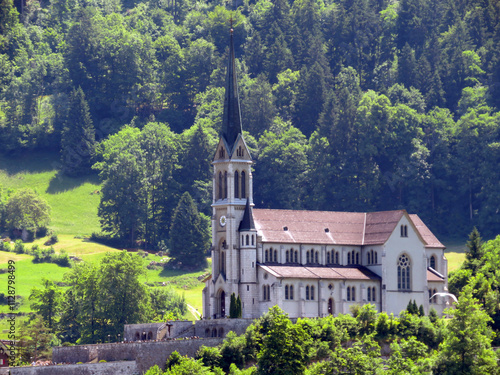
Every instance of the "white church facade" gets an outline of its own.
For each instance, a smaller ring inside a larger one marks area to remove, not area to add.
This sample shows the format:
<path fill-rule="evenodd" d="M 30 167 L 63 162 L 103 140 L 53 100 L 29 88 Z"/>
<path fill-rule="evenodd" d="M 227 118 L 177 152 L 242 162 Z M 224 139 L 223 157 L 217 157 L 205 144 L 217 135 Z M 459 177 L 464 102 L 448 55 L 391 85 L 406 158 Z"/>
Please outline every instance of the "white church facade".
<path fill-rule="evenodd" d="M 432 296 L 447 291 L 447 261 L 444 254 L 444 247 L 417 215 L 410 215 L 404 210 L 377 212 L 338 212 L 262 209 L 253 208 L 252 158 L 242 135 L 233 43 L 231 34 L 230 54 L 227 74 L 223 124 L 221 136 L 213 161 L 212 272 L 203 291 L 203 317 L 208 318 L 222 318 L 228 315 L 230 297 L 232 292 L 242 300 L 242 318 L 258 318 L 276 304 L 292 318 L 305 317 L 321 317 L 330 314 L 349 313 L 352 305 L 374 304 L 378 310 L 398 314 L 413 300 L 428 313 L 431 307 L 441 314 L 447 306 L 445 298 Z"/>

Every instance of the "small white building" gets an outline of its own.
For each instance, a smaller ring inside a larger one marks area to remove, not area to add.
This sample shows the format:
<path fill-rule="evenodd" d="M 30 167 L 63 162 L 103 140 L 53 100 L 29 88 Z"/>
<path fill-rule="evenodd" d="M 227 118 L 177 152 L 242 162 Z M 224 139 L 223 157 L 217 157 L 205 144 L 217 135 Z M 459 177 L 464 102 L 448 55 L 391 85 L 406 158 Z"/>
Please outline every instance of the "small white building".
<path fill-rule="evenodd" d="M 436 292 L 447 292 L 447 261 L 444 254 L 444 247 L 417 215 L 410 215 L 404 210 L 365 213 L 260 209 L 253 209 L 252 158 L 242 135 L 234 56 L 234 49 L 231 35 L 230 57 L 227 74 L 222 134 L 213 160 L 212 275 L 207 279 L 203 294 L 203 313 L 206 318 L 221 318 L 228 314 L 231 293 L 241 297 L 243 318 L 258 318 L 275 304 L 288 313 L 290 318 L 305 317 L 322 317 L 328 314 L 349 313 L 351 305 L 374 304 L 379 311 L 397 314 L 406 308 L 410 300 L 424 306 L 426 313 L 432 306 L 440 314 L 447 305 L 442 297 L 430 299 Z"/>

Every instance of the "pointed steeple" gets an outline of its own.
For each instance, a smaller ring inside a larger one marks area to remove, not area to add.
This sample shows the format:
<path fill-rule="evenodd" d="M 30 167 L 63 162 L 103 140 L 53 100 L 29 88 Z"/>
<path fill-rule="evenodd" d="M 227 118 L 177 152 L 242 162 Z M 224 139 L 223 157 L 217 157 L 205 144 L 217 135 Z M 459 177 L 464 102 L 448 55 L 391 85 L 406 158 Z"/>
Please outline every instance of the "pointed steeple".
<path fill-rule="evenodd" d="M 255 230 L 255 226 L 253 218 L 253 214 L 249 199 L 247 197 L 246 205 L 242 220 L 241 221 L 238 230 L 241 231 L 246 231 Z"/>
<path fill-rule="evenodd" d="M 230 44 L 229 59 L 227 71 L 226 82 L 224 105 L 224 109 L 222 129 L 222 135 L 225 139 L 230 149 L 229 152 L 232 153 L 234 144 L 238 136 L 242 131 L 239 100 L 237 82 L 235 60 L 233 36 L 233 30 L 231 27 L 230 38 Z"/>

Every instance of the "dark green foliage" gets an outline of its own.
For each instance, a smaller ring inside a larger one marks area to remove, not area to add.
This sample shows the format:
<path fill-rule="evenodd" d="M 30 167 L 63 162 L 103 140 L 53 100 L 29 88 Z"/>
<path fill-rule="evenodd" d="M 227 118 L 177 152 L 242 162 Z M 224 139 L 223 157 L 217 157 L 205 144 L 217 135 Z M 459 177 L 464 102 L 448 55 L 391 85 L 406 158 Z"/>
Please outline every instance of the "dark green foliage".
<path fill-rule="evenodd" d="M 201 346 L 196 354 L 195 359 L 201 359 L 204 365 L 209 367 L 212 369 L 216 367 L 220 367 L 222 358 L 221 351 L 219 347 L 213 347 Z"/>
<path fill-rule="evenodd" d="M 181 319 L 187 311 L 187 304 L 184 296 L 177 293 L 171 288 L 151 288 L 149 291 L 152 311 L 156 319 L 163 321 L 166 319 Z"/>
<path fill-rule="evenodd" d="M 62 133 L 61 146 L 61 155 L 62 171 L 66 174 L 71 176 L 84 175 L 91 172 L 91 167 L 93 163 L 95 142 L 95 132 L 86 99 L 80 86 L 77 90 L 73 90 L 70 96 L 69 103 L 69 108 Z"/>
<path fill-rule="evenodd" d="M 208 247 L 208 241 L 207 230 L 203 227 L 207 224 L 201 217 L 189 193 L 185 192 L 182 196 L 173 215 L 170 231 L 170 254 L 175 262 L 185 269 L 191 268 L 198 269 L 204 267 L 206 263 L 205 253 Z"/>
<path fill-rule="evenodd" d="M 61 292 L 52 281 L 44 278 L 42 282 L 44 289 L 33 288 L 30 295 L 29 299 L 33 301 L 31 307 L 34 311 L 42 317 L 44 322 L 47 326 L 50 329 L 54 328 L 54 324 L 62 301 L 61 297 L 62 293 Z"/>
<path fill-rule="evenodd" d="M 237 313 L 236 298 L 235 293 L 232 293 L 230 299 L 229 318 L 235 318 L 237 317 Z"/>

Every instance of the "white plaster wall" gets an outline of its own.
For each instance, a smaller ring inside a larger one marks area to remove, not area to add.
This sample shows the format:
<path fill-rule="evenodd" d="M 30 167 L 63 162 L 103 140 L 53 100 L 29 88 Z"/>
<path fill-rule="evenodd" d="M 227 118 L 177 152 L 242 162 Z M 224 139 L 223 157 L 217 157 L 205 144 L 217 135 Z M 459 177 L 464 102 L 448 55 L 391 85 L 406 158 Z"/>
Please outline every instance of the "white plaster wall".
<path fill-rule="evenodd" d="M 427 298 L 427 279 L 426 275 L 427 267 L 427 259 L 425 249 L 425 245 L 418 236 L 416 231 L 411 223 L 406 216 L 403 216 L 384 246 L 384 251 L 382 275 L 382 284 L 385 285 L 385 306 L 382 307 L 389 313 L 399 314 L 400 311 L 405 309 L 410 300 L 415 300 L 418 305 L 425 305 L 425 298 Z M 411 263 L 411 291 L 398 291 L 397 268 L 397 263 L 399 258 L 402 254 L 406 254 L 409 258 Z M 406 225 L 408 229 L 408 237 L 400 237 L 400 225 Z"/>

